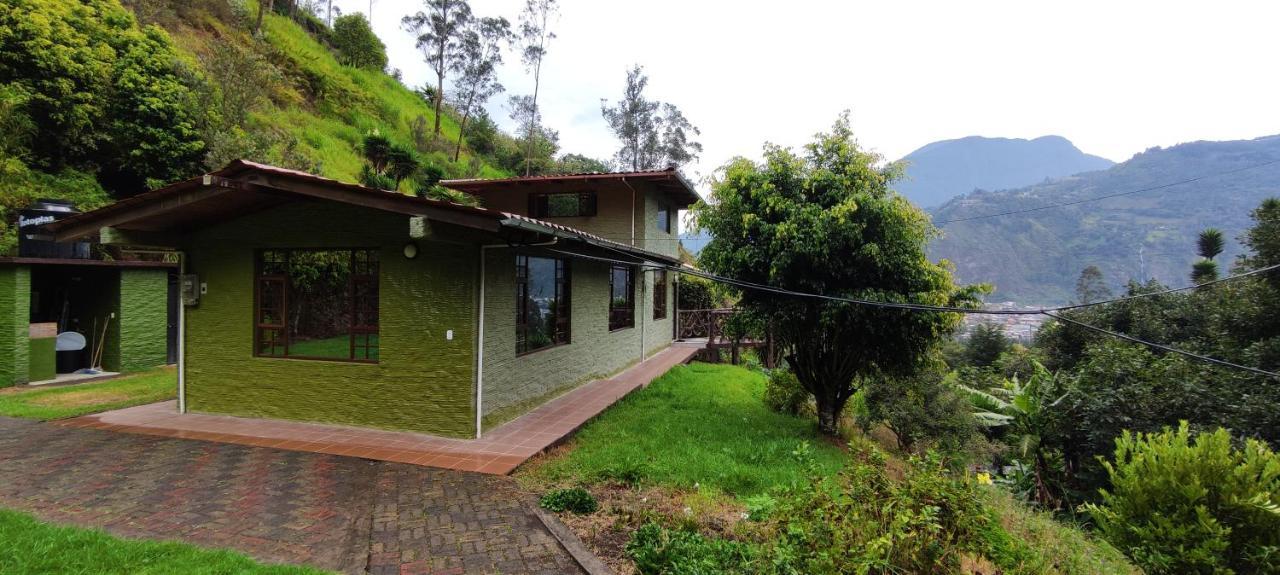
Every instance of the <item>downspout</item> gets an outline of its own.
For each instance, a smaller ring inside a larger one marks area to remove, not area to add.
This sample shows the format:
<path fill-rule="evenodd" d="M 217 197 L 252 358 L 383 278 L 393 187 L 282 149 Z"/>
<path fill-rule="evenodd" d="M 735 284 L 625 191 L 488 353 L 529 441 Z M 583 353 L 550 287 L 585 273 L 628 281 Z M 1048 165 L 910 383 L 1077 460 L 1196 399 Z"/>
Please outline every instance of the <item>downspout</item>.
<path fill-rule="evenodd" d="M 177 333 L 178 340 L 177 347 L 177 365 L 178 405 L 179 414 L 186 414 L 185 379 L 185 316 L 187 312 L 187 306 L 181 300 L 182 296 L 179 292 L 179 307 Z M 179 285 L 181 285 L 182 277 L 186 272 L 186 259 L 185 252 L 179 250 L 178 254 L 179 262 Z"/>
<path fill-rule="evenodd" d="M 486 264 L 486 250 L 494 248 L 507 248 L 512 246 L 505 244 L 480 245 L 478 311 L 476 367 L 476 393 L 475 438 L 479 440 L 482 436 L 483 425 L 482 421 L 483 409 L 483 372 L 485 333 Z M 527 244 L 521 247 L 534 247 L 555 245 L 559 238 L 555 238 L 548 242 L 533 244 Z"/>
<path fill-rule="evenodd" d="M 630 227 L 630 245 L 635 248 L 636 244 L 636 191 L 633 186 L 632 187 L 624 176 L 620 179 L 624 185 L 631 191 L 631 204 Z"/>
<path fill-rule="evenodd" d="M 644 302 L 647 300 L 645 296 L 647 291 L 646 269 L 641 267 L 640 281 L 641 293 L 641 302 L 639 307 L 641 311 L 639 336 L 640 342 L 640 360 L 642 363 L 645 359 L 646 350 L 645 333 L 645 316 L 649 314 L 644 313 Z"/>

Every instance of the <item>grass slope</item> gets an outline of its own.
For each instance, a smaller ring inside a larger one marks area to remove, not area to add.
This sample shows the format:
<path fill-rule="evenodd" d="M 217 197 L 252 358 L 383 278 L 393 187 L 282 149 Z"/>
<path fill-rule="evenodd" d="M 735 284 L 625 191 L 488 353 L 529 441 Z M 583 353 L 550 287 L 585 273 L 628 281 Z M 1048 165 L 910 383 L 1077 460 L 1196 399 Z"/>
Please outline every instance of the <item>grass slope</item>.
<path fill-rule="evenodd" d="M 579 431 L 563 455 L 551 457 L 528 471 L 537 479 L 555 481 L 572 480 L 587 482 L 609 479 L 665 485 L 682 488 L 714 488 L 739 497 L 762 493 L 773 487 L 804 478 L 793 453 L 804 441 L 814 445 L 816 457 L 823 466 L 835 472 L 845 456 L 842 450 L 817 438 L 816 423 L 769 411 L 762 402 L 765 379 L 761 374 L 738 367 L 697 363 L 676 367 L 644 389 L 634 392 Z"/>
<path fill-rule="evenodd" d="M 60 419 L 176 398 L 176 371 L 172 368 L 162 368 L 155 370 L 102 382 L 65 386 L 6 390 L 0 394 L 0 416 L 16 417 L 41 420 Z"/>
<path fill-rule="evenodd" d="M 52 525 L 40 522 L 27 514 L 0 509 L 0 572 L 7 575 L 46 574 L 120 574 L 143 575 L 180 573 L 190 575 L 236 574 L 247 575 L 318 575 L 325 572 L 305 567 L 261 565 L 249 558 L 231 551 L 204 549 L 183 543 L 119 539 L 99 530 Z"/>

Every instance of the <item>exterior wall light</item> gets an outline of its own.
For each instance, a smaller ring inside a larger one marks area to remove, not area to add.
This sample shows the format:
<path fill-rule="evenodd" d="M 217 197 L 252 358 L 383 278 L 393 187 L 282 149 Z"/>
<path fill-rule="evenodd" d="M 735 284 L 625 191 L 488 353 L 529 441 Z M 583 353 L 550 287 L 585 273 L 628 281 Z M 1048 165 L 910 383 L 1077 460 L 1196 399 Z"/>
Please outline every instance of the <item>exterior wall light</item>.
<path fill-rule="evenodd" d="M 405 244 L 403 248 L 403 254 L 405 258 L 410 259 L 414 259 L 418 254 L 419 248 L 415 242 L 410 241 Z"/>

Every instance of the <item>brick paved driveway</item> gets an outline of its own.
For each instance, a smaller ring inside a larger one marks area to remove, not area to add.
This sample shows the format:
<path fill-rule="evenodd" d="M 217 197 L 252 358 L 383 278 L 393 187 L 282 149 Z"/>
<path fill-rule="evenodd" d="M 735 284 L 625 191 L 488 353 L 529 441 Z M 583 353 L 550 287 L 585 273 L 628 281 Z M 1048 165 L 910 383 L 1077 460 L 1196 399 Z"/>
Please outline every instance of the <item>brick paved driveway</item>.
<path fill-rule="evenodd" d="M 202 546 L 233 548 L 267 562 L 296 563 L 350 573 L 581 573 L 579 568 L 527 507 L 528 502 L 508 478 L 328 455 L 65 427 L 0 417 L 0 506 L 26 511 L 50 521 L 106 528 L 112 534 L 129 537 L 179 539 Z"/>

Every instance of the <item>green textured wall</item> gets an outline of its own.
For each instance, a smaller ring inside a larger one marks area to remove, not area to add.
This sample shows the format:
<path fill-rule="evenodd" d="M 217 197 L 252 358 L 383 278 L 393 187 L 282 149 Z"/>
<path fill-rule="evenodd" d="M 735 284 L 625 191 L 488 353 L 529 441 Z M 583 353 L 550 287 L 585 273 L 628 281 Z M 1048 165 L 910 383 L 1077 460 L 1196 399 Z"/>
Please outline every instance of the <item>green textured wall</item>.
<path fill-rule="evenodd" d="M 108 340 L 108 346 L 113 349 L 114 364 L 111 371 L 131 372 L 148 369 L 167 364 L 167 315 L 168 271 L 163 269 L 121 269 L 119 275 L 119 300 L 117 316 L 117 336 L 114 341 Z"/>
<path fill-rule="evenodd" d="M 30 294 L 30 273 L 28 267 L 19 265 L 0 265 L 0 386 L 9 386 L 28 382 L 29 368 L 29 349 L 28 345 Z"/>
<path fill-rule="evenodd" d="M 580 259 L 572 260 L 571 307 L 571 343 L 518 356 L 516 352 L 514 254 L 511 249 L 492 249 L 486 255 L 485 339 L 483 411 L 486 416 L 500 412 L 503 420 L 517 414 L 509 413 L 513 407 L 522 412 L 532 407 L 528 402 L 591 380 L 610 375 L 640 360 L 642 322 L 647 355 L 668 346 L 672 338 L 673 305 L 669 299 L 668 318 L 655 322 L 652 318 L 652 295 L 653 273 L 643 273 L 644 285 L 637 281 L 637 306 L 635 327 L 609 332 L 608 327 L 609 283 L 608 264 Z"/>
<path fill-rule="evenodd" d="M 29 381 L 44 381 L 56 378 L 56 338 L 29 339 Z"/>
<path fill-rule="evenodd" d="M 255 214 L 197 233 L 186 246 L 190 273 L 197 273 L 209 288 L 197 307 L 186 310 L 186 380 L 188 408 L 193 411 L 305 420 L 409 430 L 462 437 L 475 435 L 474 406 L 475 288 L 477 253 L 475 246 L 418 240 L 420 252 L 414 260 L 403 258 L 402 247 L 408 240 L 408 217 L 332 204 L 295 203 Z M 253 353 L 253 277 L 255 249 L 267 247 L 380 247 L 380 361 L 376 364 L 255 357 Z M 439 237 L 449 237 L 446 225 L 432 225 Z M 446 330 L 455 332 L 452 341 L 446 339 Z"/>

